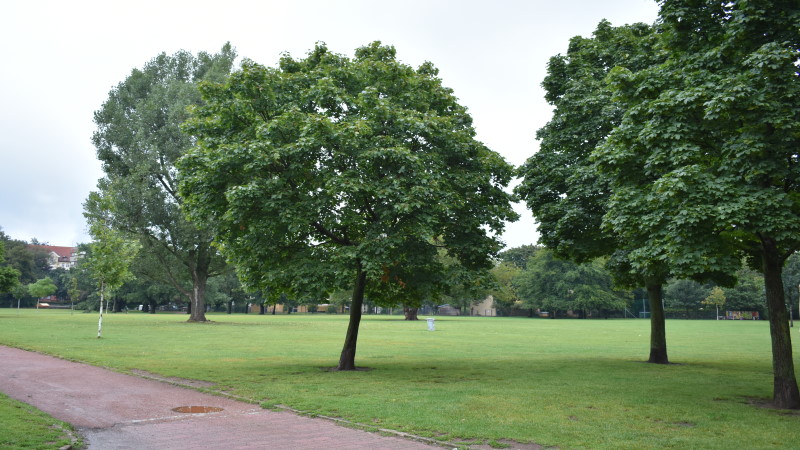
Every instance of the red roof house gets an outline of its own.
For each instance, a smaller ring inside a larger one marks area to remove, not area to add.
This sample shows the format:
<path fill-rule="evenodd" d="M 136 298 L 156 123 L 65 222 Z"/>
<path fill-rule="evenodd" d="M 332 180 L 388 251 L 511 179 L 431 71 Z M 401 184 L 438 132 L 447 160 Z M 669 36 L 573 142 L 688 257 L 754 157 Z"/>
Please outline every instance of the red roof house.
<path fill-rule="evenodd" d="M 51 245 L 31 245 L 31 247 L 41 249 L 49 252 L 50 258 L 50 264 L 53 269 L 61 267 L 68 270 L 74 266 L 79 258 L 77 247 L 49 246 Z"/>

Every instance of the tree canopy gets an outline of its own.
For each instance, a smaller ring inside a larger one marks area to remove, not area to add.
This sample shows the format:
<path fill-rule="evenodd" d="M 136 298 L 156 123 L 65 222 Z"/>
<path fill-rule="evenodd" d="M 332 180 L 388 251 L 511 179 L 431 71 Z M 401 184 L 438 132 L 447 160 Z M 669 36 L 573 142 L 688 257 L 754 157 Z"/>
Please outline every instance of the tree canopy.
<path fill-rule="evenodd" d="M 53 294 L 56 290 L 56 286 L 52 279 L 45 277 L 33 283 L 27 285 L 27 289 L 30 294 L 39 299 Z"/>
<path fill-rule="evenodd" d="M 744 311 L 756 311 L 763 315 L 765 311 L 766 306 L 764 275 L 747 267 L 742 267 L 737 273 L 737 282 L 734 287 L 725 289 L 726 304 L 725 305 L 727 310 Z"/>
<path fill-rule="evenodd" d="M 528 260 L 541 248 L 534 245 L 522 245 L 522 246 L 506 249 L 499 253 L 498 258 L 501 262 L 509 263 L 520 269 L 525 269 Z"/>
<path fill-rule="evenodd" d="M 437 76 L 438 71 L 427 61 L 416 70 L 396 59 L 395 49 L 376 42 L 356 50 L 354 59 L 330 52 L 324 44 L 319 44 L 302 60 L 284 54 L 277 68 L 268 68 L 248 60 L 223 85 L 204 84 L 201 88 L 206 105 L 195 108 L 186 131 L 198 137 L 198 144 L 180 161 L 182 194 L 191 217 L 213 231 L 219 248 L 235 266 L 244 285 L 251 291 L 287 292 L 314 297 L 345 288 L 353 290 L 350 325 L 338 369 L 354 370 L 355 347 L 364 295 L 383 304 L 414 303 L 440 289 L 460 272 L 441 263 L 436 255 L 442 247 L 465 270 L 488 270 L 501 245 L 497 236 L 506 221 L 517 217 L 510 205 L 511 196 L 504 191 L 514 170 L 503 158 L 475 139 L 471 117 Z"/>
<path fill-rule="evenodd" d="M 712 288 L 691 280 L 681 279 L 674 280 L 669 281 L 666 285 L 664 291 L 664 298 L 666 307 L 684 310 L 687 319 L 691 317 L 692 312 L 697 312 L 702 306 L 704 300 L 710 293 Z"/>
<path fill-rule="evenodd" d="M 601 225 L 610 191 L 604 178 L 600 177 L 589 156 L 621 120 L 625 109 L 611 100 L 613 92 L 604 80 L 611 69 L 620 66 L 636 73 L 660 60 L 659 52 L 655 51 L 657 40 L 652 27 L 642 23 L 615 27 L 603 20 L 597 27 L 590 39 L 579 36 L 570 39 L 567 55 L 557 55 L 549 59 L 547 75 L 541 85 L 546 90 L 545 99 L 554 107 L 553 118 L 536 133 L 541 147 L 517 170 L 523 180 L 515 190 L 531 209 L 538 224 L 539 242 L 552 250 L 559 257 L 573 259 L 580 262 L 613 253 L 620 245 L 616 237 Z"/>
<path fill-rule="evenodd" d="M 490 270 L 495 282 L 495 286 L 489 290 L 489 294 L 493 297 L 494 306 L 497 310 L 507 312 L 516 306 L 520 299 L 517 290 L 517 280 L 523 270 L 513 263 L 503 261 Z"/>
<path fill-rule="evenodd" d="M 602 313 L 621 310 L 627 306 L 628 293 L 614 288 L 611 276 L 604 268 L 604 262 L 599 259 L 581 264 L 555 258 L 553 252 L 547 249 L 540 249 L 527 262 L 526 269 L 519 274 L 516 282 L 518 295 L 527 308 L 546 310 L 554 318 L 559 312 L 564 313 L 568 311 L 581 312 L 596 310 Z"/>
<path fill-rule="evenodd" d="M 715 306 L 717 316 L 716 317 L 717 321 L 719 318 L 719 308 L 724 307 L 727 300 L 725 293 L 723 289 L 717 286 L 716 286 L 711 289 L 709 295 L 701 302 L 705 305 L 711 305 Z"/>

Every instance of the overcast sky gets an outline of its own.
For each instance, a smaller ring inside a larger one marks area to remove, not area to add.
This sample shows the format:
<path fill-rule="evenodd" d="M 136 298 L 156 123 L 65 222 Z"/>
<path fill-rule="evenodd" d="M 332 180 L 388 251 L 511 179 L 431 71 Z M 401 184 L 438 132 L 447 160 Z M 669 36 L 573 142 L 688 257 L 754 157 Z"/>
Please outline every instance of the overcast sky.
<path fill-rule="evenodd" d="M 566 51 L 569 38 L 578 35 L 589 36 L 602 18 L 616 25 L 655 21 L 658 8 L 654 0 L 593 0 L 465 1 L 411 0 L 386 2 L 377 0 L 213 1 L 12 1 L 4 3 L 0 21 L 0 135 L 0 228 L 13 238 L 67 246 L 89 241 L 81 204 L 103 175 L 90 140 L 94 128 L 93 114 L 107 98 L 109 90 L 162 51 L 170 54 L 180 50 L 216 52 L 229 40 L 240 56 L 274 67 L 283 51 L 302 58 L 318 41 L 324 41 L 332 51 L 352 56 L 354 49 L 376 40 L 395 46 L 400 60 L 415 67 L 427 60 L 439 68 L 444 85 L 450 87 L 472 115 L 479 139 L 517 167 L 539 148 L 534 133 L 549 120 L 551 113 L 540 86 L 549 57 Z M 521 221 L 509 225 L 503 237 L 509 248 L 537 242 L 533 217 L 520 204 Z"/>

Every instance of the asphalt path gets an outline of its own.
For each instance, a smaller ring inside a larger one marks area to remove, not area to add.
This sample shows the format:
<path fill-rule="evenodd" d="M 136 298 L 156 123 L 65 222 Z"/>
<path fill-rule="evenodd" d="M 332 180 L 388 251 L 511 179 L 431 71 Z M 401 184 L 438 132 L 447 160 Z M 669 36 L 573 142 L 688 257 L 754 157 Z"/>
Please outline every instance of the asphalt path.
<path fill-rule="evenodd" d="M 424 449 L 440 448 L 410 439 L 367 432 L 338 425 L 332 421 L 301 416 L 290 412 L 265 410 L 256 405 L 198 391 L 169 383 L 126 374 L 0 345 L 0 392 L 37 408 L 75 427 L 91 450 L 204 449 Z M 187 413 L 174 410 L 190 406 L 207 407 Z"/>

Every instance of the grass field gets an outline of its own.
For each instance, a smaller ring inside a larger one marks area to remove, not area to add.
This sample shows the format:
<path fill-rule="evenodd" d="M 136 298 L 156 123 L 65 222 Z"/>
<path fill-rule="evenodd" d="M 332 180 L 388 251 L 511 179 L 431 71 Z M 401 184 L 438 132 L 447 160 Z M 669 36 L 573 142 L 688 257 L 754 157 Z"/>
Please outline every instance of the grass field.
<path fill-rule="evenodd" d="M 311 413 L 340 417 L 370 426 L 399 430 L 457 443 L 483 443 L 508 440 L 565 448 L 800 448 L 800 414 L 755 406 L 771 397 L 772 382 L 769 331 L 767 321 L 667 321 L 669 358 L 676 364 L 666 366 L 641 363 L 649 352 L 649 322 L 645 320 L 558 320 L 515 318 L 436 317 L 436 332 L 427 332 L 425 321 L 407 322 L 397 317 L 364 316 L 356 364 L 373 370 L 337 373 L 326 370 L 336 365 L 347 325 L 346 316 L 316 315 L 209 315 L 212 323 L 188 324 L 185 315 L 111 314 L 104 317 L 104 338 L 96 339 L 97 315 L 65 312 L 0 310 L 0 344 L 43 352 L 124 372 L 139 369 L 163 375 L 214 382 L 218 390 L 257 401 L 266 407 L 280 404 Z"/>

